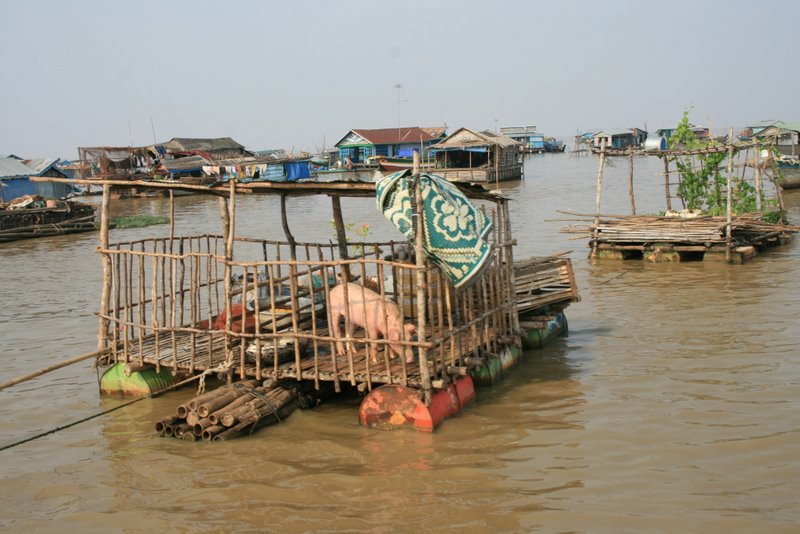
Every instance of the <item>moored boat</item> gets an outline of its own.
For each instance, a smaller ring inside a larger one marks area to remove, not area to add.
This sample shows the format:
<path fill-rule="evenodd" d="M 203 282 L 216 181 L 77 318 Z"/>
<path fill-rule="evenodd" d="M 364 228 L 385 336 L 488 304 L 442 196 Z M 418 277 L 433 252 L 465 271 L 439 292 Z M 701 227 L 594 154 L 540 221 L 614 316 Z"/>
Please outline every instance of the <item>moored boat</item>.
<path fill-rule="evenodd" d="M 7 242 L 23 239 L 61 235 L 95 230 L 95 210 L 94 206 L 82 204 L 74 201 L 45 199 L 37 195 L 27 195 L 13 200 L 5 204 L 0 205 L 0 242 Z"/>
<path fill-rule="evenodd" d="M 404 157 L 392 157 L 380 156 L 376 158 L 378 163 L 380 170 L 386 172 L 396 172 L 413 168 L 413 159 Z M 422 162 L 421 167 L 423 169 L 433 169 L 433 163 L 427 164 Z"/>

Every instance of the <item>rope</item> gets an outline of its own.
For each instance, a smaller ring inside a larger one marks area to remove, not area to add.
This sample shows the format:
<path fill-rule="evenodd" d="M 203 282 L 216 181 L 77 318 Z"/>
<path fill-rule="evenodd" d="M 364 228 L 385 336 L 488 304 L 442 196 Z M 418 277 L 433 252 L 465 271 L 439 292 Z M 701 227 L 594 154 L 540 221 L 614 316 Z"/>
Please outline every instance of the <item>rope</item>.
<path fill-rule="evenodd" d="M 217 367 L 208 369 L 199 375 L 199 380 L 197 392 L 198 396 L 205 392 L 205 379 L 206 375 L 215 372 L 219 373 L 224 372 L 230 369 L 233 365 L 233 361 L 227 361 L 220 363 Z"/>
<path fill-rule="evenodd" d="M 204 379 L 205 375 L 218 370 L 223 371 L 226 369 L 224 364 L 220 364 L 217 368 L 208 369 L 201 374 L 189 378 L 155 392 L 136 398 L 114 407 L 64 425 L 56 427 L 46 431 L 24 439 L 0 447 L 0 452 L 41 438 L 46 436 L 107 414 L 126 407 L 148 398 L 154 398 L 198 379 Z"/>
<path fill-rule="evenodd" d="M 283 423 L 281 419 L 276 408 L 266 396 L 258 392 L 252 390 L 248 392 L 253 396 L 265 402 L 268 408 L 272 411 L 276 418 L 279 423 Z M 258 422 L 258 416 L 255 421 Z M 251 431 L 252 434 L 252 428 Z"/>

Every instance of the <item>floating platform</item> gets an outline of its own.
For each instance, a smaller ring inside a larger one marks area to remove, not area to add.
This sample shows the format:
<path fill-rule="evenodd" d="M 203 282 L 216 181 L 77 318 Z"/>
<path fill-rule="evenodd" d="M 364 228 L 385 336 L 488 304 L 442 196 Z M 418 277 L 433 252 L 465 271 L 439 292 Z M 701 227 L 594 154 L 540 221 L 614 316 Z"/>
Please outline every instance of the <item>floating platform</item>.
<path fill-rule="evenodd" d="M 730 224 L 731 234 L 727 235 L 728 220 L 722 216 L 674 217 L 634 216 L 599 219 L 592 231 L 590 258 L 605 260 L 642 260 L 655 263 L 695 261 L 724 261 L 735 264 L 740 264 L 752 258 L 759 252 L 771 247 L 783 245 L 791 241 L 800 227 L 768 222 L 761 219 L 758 213 L 733 218 Z"/>

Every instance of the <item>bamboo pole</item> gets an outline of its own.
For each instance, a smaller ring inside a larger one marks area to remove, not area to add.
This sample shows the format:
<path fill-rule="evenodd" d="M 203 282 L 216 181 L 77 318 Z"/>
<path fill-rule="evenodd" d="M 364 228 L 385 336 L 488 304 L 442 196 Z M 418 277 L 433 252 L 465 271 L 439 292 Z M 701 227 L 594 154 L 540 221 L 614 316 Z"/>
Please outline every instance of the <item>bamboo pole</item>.
<path fill-rule="evenodd" d="M 331 195 L 334 222 L 340 257 L 343 260 L 349 259 L 347 244 L 346 230 L 344 224 L 342 213 L 340 196 L 336 195 Z M 349 282 L 351 279 L 349 265 L 342 265 L 343 282 Z"/>
<path fill-rule="evenodd" d="M 418 339 L 426 341 L 426 311 L 424 271 L 425 263 L 425 258 L 423 250 L 424 234 L 424 210 L 422 202 L 422 194 L 420 184 L 420 166 L 419 155 L 415 155 L 413 159 L 413 179 L 415 195 L 414 215 L 416 219 L 415 246 L 417 272 L 416 283 L 418 323 L 417 327 Z M 424 404 L 430 405 L 432 396 L 430 372 L 428 366 L 427 350 L 420 348 L 419 353 L 419 359 L 420 377 L 422 384 Z"/>
<path fill-rule="evenodd" d="M 670 189 L 669 166 L 669 162 L 668 158 L 665 154 L 663 157 L 664 163 L 664 186 L 665 190 L 666 210 L 670 211 L 672 210 Z"/>
<path fill-rule="evenodd" d="M 762 179 L 760 169 L 760 150 L 758 147 L 754 147 L 753 163 L 754 171 L 754 175 L 756 195 L 756 209 L 760 212 L 762 208 Z"/>
<path fill-rule="evenodd" d="M 225 345 L 226 361 L 231 362 L 233 357 L 232 340 L 228 332 L 230 332 L 232 327 L 232 305 L 231 282 L 231 275 L 234 246 L 235 222 L 235 180 L 229 180 L 230 193 L 226 210 L 227 218 L 223 218 L 223 224 L 227 223 L 226 234 L 225 252 L 224 279 L 223 278 L 226 314 L 225 335 L 226 341 Z M 228 374 L 228 380 L 231 380 L 231 374 Z"/>
<path fill-rule="evenodd" d="M 175 219 L 174 190 L 170 189 L 169 192 L 169 212 L 170 226 L 169 231 L 170 249 L 170 253 L 173 253 L 172 244 L 173 239 L 174 241 Z"/>
<path fill-rule="evenodd" d="M 105 318 L 108 314 L 112 282 L 112 264 L 111 259 L 106 251 L 109 247 L 109 230 L 110 226 L 109 215 L 110 190 L 112 186 L 103 184 L 103 189 L 101 209 L 100 245 L 101 251 L 101 260 L 103 276 L 103 282 L 100 307 L 100 315 Z M 99 322 L 97 350 L 101 350 L 107 347 L 109 323 L 108 319 L 101 318 Z"/>
<path fill-rule="evenodd" d="M 732 184 L 733 162 L 734 147 L 732 141 L 732 129 L 729 129 L 729 136 L 728 158 L 727 171 L 727 188 L 726 223 L 726 253 L 725 255 L 727 263 L 731 261 L 732 228 L 731 224 L 732 220 Z"/>
<path fill-rule="evenodd" d="M 17 384 L 22 383 L 50 372 L 88 359 L 99 357 L 108 353 L 110 349 L 104 348 L 103 349 L 83 354 L 60 362 L 16 378 L 0 384 L 0 391 Z"/>
<path fill-rule="evenodd" d="M 292 331 L 296 335 L 298 332 L 298 326 L 299 320 L 298 311 L 299 303 L 298 305 L 297 264 L 296 241 L 290 230 L 288 223 L 286 200 L 286 193 L 281 193 L 281 220 L 283 229 L 290 248 L 290 257 L 292 261 L 290 265 L 290 287 L 291 309 Z M 301 363 L 300 364 L 301 356 L 300 348 L 295 338 L 294 348 L 297 379 L 299 382 L 302 378 Z"/>
<path fill-rule="evenodd" d="M 517 337 L 519 346 L 522 342 L 519 338 L 521 331 L 519 323 L 519 316 L 516 298 L 514 291 L 516 284 L 514 266 L 513 246 L 508 242 L 511 235 L 511 228 L 509 208 L 507 200 L 502 200 L 502 211 L 504 215 L 505 229 L 505 235 L 504 244 L 507 274 L 506 280 L 507 284 L 507 301 L 511 309 L 511 319 L 513 332 Z M 576 287 L 573 279 L 573 285 L 570 287 Z"/>
<path fill-rule="evenodd" d="M 631 208 L 631 214 L 636 216 L 636 211 L 634 191 L 633 182 L 634 175 L 633 166 L 633 146 L 629 147 L 628 161 L 629 165 L 628 180 L 628 185 Z"/>
<path fill-rule="evenodd" d="M 599 223 L 601 198 L 602 192 L 602 183 L 605 159 L 606 155 L 606 139 L 602 138 L 601 145 L 596 189 L 595 216 L 593 226 L 592 253 L 592 257 L 596 256 L 597 248 L 597 228 Z"/>

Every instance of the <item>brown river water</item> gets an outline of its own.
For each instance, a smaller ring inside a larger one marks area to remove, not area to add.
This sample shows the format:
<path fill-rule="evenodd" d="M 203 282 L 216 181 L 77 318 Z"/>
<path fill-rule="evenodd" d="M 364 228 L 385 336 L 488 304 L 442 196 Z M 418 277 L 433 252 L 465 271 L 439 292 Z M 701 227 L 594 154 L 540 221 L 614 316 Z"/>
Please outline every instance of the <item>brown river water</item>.
<path fill-rule="evenodd" d="M 191 388 L 150 399 L 0 452 L 0 529 L 7 532 L 436 532 L 453 529 L 465 532 L 800 532 L 800 305 L 797 283 L 800 273 L 800 244 L 797 240 L 738 266 L 700 262 L 652 265 L 640 261 L 589 263 L 585 241 L 558 231 L 567 224 L 557 210 L 592 213 L 594 206 L 597 159 L 554 154 L 528 157 L 524 181 L 504 187 L 515 201 L 511 206 L 518 258 L 571 249 L 582 301 L 567 309 L 571 335 L 532 353 L 498 385 L 478 390 L 476 402 L 432 433 L 371 431 L 357 424 L 358 399 L 337 400 L 312 411 L 297 411 L 282 424 L 263 429 L 254 436 L 228 442 L 194 443 L 157 437 L 152 425 L 194 394 Z M 95 249 L 98 235 L 90 234 L 0 244 L 0 285 L 2 292 L 0 382 L 95 348 L 101 272 Z M 0 392 L 0 447 L 93 415 L 120 402 L 98 397 L 96 373 L 86 361 Z M 265 197 L 244 197 L 236 216 L 240 234 L 281 239 L 277 199 Z M 332 239 L 328 199 L 290 199 L 290 222 L 298 240 Z M 193 196 L 177 198 L 177 233 L 192 234 L 219 231 L 217 199 Z M 659 160 L 635 159 L 638 213 L 654 213 L 664 209 Z M 628 213 L 627 162 L 621 158 L 607 167 L 602 213 Z M 377 237 L 388 227 L 370 201 L 343 202 L 347 221 L 370 224 Z M 111 214 L 168 213 L 166 200 L 115 200 Z M 141 229 L 112 231 L 112 242 L 168 232 L 166 225 Z M 800 225 L 800 189 L 784 193 L 792 222 Z"/>

